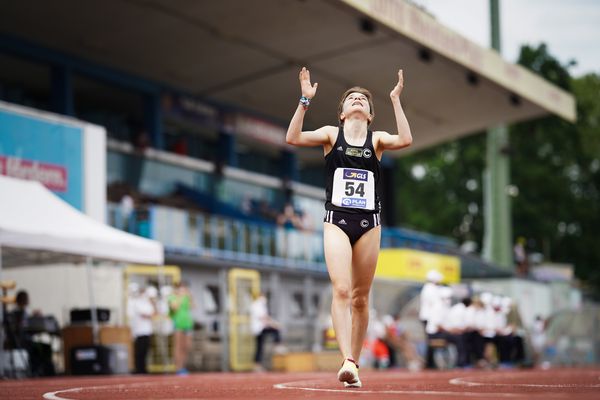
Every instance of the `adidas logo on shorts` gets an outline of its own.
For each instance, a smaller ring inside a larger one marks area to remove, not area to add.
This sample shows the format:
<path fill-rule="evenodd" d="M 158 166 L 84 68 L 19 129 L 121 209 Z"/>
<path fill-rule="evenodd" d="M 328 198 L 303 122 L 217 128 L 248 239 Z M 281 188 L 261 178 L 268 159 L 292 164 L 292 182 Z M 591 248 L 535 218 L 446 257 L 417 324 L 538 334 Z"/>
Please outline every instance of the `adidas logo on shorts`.
<path fill-rule="evenodd" d="M 340 146 L 336 149 L 339 151 L 343 151 L 343 147 L 341 146 Z"/>
<path fill-rule="evenodd" d="M 346 221 L 343 219 L 342 219 L 337 222 L 341 225 L 347 225 Z"/>

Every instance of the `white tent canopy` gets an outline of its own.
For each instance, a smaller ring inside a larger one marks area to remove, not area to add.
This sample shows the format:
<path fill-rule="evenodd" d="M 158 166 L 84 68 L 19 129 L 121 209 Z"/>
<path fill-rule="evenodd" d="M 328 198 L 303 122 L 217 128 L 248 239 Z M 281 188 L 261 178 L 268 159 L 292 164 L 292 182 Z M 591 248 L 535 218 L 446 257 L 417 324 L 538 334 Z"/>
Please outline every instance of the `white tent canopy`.
<path fill-rule="evenodd" d="M 87 258 L 87 276 L 90 302 L 94 343 L 98 343 L 98 324 L 93 289 L 91 282 L 91 258 L 97 258 L 132 263 L 162 265 L 164 261 L 164 249 L 160 242 L 143 238 L 115 229 L 97 221 L 77 210 L 56 196 L 38 182 L 21 180 L 0 175 L 0 278 L 2 270 L 2 247 L 10 247 L 22 249 L 39 250 L 83 256 Z M 4 347 L 0 344 L 0 377 L 4 376 Z M 4 321 L 3 311 L 0 307 L 0 322 Z M 3 331 L 0 331 L 0 343 L 3 343 Z"/>
<path fill-rule="evenodd" d="M 144 264 L 162 265 L 164 261 L 164 253 L 162 243 L 143 238 L 124 232 L 101 223 L 82 213 L 60 199 L 38 182 L 22 180 L 0 176 L 0 246 L 59 252 L 117 261 Z"/>

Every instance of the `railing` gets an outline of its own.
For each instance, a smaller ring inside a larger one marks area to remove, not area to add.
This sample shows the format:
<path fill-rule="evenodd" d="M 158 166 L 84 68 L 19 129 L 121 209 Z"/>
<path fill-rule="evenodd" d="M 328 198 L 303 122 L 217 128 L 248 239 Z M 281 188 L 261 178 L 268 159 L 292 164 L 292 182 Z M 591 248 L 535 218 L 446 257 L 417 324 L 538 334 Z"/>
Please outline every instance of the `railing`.
<path fill-rule="evenodd" d="M 124 216 L 118 204 L 108 204 L 108 223 L 116 228 L 160 241 L 165 247 L 167 253 L 211 258 L 224 260 L 245 262 L 280 268 L 296 268 L 325 272 L 322 230 L 305 231 L 285 228 L 275 224 L 247 221 L 215 215 L 156 205 L 134 211 L 128 216 Z M 456 245 L 449 239 L 406 229 L 385 227 L 382 232 L 381 248 L 409 248 L 438 253 L 457 253 Z"/>
<path fill-rule="evenodd" d="M 108 204 L 108 223 L 116 228 L 160 241 L 165 247 L 167 253 L 216 258 L 226 260 L 246 262 L 281 268 L 296 268 L 325 272 L 322 231 L 303 231 L 295 229 L 288 229 L 272 224 L 245 221 L 158 205 L 136 210 L 128 216 L 123 215 L 121 208 L 115 204 Z"/>
<path fill-rule="evenodd" d="M 408 248 L 437 253 L 449 253 L 456 252 L 457 247 L 453 240 L 444 237 L 433 235 L 404 228 L 392 227 L 384 227 L 382 231 L 381 244 L 381 248 Z"/>

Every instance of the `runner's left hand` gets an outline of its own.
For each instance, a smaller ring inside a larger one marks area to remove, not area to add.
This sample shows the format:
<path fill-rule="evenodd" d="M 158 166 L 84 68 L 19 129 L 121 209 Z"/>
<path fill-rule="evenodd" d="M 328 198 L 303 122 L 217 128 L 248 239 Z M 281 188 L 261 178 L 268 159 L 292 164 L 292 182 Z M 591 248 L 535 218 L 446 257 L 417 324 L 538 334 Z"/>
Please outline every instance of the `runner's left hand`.
<path fill-rule="evenodd" d="M 393 99 L 399 97 L 403 89 L 404 84 L 403 71 L 402 69 L 399 69 L 398 74 L 398 82 L 395 87 L 394 87 L 390 93 L 390 97 Z"/>

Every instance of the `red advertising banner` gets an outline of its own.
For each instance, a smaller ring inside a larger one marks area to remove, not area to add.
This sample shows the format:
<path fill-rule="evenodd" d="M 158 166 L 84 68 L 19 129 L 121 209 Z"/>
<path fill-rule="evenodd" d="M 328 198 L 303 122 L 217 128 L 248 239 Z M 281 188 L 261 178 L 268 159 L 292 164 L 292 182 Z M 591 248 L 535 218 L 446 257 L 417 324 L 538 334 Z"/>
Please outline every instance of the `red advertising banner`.
<path fill-rule="evenodd" d="M 66 168 L 53 164 L 41 163 L 37 161 L 26 160 L 16 157 L 12 157 L 0 156 L 0 175 L 10 176 L 15 178 L 38 181 L 51 190 L 59 192 L 66 192 L 68 187 L 68 178 Z"/>

